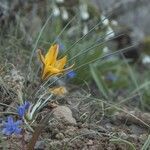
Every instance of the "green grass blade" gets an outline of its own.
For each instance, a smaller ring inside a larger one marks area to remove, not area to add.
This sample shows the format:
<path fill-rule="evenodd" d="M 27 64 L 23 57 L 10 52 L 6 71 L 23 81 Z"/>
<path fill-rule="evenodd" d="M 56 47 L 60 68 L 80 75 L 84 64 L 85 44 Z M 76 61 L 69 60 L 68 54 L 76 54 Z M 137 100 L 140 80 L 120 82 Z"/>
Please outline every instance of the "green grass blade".
<path fill-rule="evenodd" d="M 150 135 L 149 135 L 141 150 L 150 150 Z"/>
<path fill-rule="evenodd" d="M 100 92 L 102 93 L 103 97 L 107 99 L 108 97 L 108 90 L 104 83 L 103 82 L 101 78 L 100 74 L 97 70 L 95 66 L 91 64 L 90 67 L 90 71 L 95 82 Z"/>
<path fill-rule="evenodd" d="M 127 150 L 136 150 L 135 146 L 130 142 L 129 141 L 118 138 L 119 139 L 110 139 L 110 142 L 119 144 L 123 143 L 121 144 L 125 144 L 129 146 L 129 149 Z"/>

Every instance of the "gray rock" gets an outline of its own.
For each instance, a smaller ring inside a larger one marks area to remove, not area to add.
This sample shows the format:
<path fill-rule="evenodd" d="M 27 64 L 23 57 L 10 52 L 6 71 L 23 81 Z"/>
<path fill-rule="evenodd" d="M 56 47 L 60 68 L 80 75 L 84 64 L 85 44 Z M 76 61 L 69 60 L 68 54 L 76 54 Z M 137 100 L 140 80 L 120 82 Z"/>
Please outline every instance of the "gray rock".
<path fill-rule="evenodd" d="M 65 138 L 63 134 L 64 133 L 60 133 L 56 134 L 55 138 L 59 140 L 63 140 Z"/>
<path fill-rule="evenodd" d="M 54 108 L 53 112 L 54 118 L 55 118 L 61 121 L 65 122 L 69 124 L 76 124 L 76 121 L 74 117 L 73 119 L 72 112 L 69 107 L 65 106 L 59 106 L 55 108 Z"/>
<path fill-rule="evenodd" d="M 43 150 L 45 148 L 45 144 L 44 141 L 37 141 L 35 146 L 34 149 L 37 150 Z"/>
<path fill-rule="evenodd" d="M 90 146 L 94 144 L 93 140 L 89 140 L 87 143 L 88 146 Z"/>
<path fill-rule="evenodd" d="M 65 136 L 69 137 L 74 135 L 75 133 L 76 135 L 76 131 L 77 132 L 75 127 L 71 126 L 70 127 L 69 126 L 65 132 Z"/>
<path fill-rule="evenodd" d="M 62 148 L 62 144 L 61 141 L 51 141 L 49 144 L 49 149 L 61 149 Z"/>
<path fill-rule="evenodd" d="M 148 135 L 146 134 L 141 134 L 139 137 L 139 139 L 141 143 L 145 143 L 146 139 L 147 141 Z"/>
<path fill-rule="evenodd" d="M 131 133 L 133 134 L 140 135 L 144 133 L 144 129 L 139 126 L 133 124 L 128 127 L 131 129 Z"/>

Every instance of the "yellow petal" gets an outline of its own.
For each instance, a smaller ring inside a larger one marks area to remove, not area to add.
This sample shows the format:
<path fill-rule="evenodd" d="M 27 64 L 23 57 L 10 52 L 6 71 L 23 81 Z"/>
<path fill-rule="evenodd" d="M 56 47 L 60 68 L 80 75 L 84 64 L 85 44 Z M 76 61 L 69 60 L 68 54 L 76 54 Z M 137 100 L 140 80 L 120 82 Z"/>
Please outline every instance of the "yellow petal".
<path fill-rule="evenodd" d="M 45 66 L 45 67 L 42 74 L 42 80 L 47 78 L 53 75 L 57 75 L 61 73 L 61 70 L 58 69 L 51 66 Z"/>
<path fill-rule="evenodd" d="M 72 68 L 73 66 L 73 65 L 69 67 L 64 69 L 65 66 L 67 61 L 67 57 L 65 56 L 62 58 L 58 60 L 57 60 L 59 45 L 57 44 L 53 45 L 49 48 L 49 49 L 46 55 L 45 56 L 45 57 L 42 55 L 41 50 L 38 51 L 39 57 L 41 61 L 43 64 L 42 75 L 42 79 L 45 79 L 51 76 L 54 76 L 62 74 L 63 72 L 68 70 Z"/>
<path fill-rule="evenodd" d="M 42 72 L 42 80 L 46 78 L 47 74 L 49 74 L 48 66 L 46 65 L 45 65 Z"/>
<path fill-rule="evenodd" d="M 67 93 L 67 89 L 63 86 L 59 86 L 61 87 L 51 88 L 49 90 L 50 92 L 55 95 L 62 96 L 66 94 Z"/>
<path fill-rule="evenodd" d="M 40 60 L 44 65 L 45 63 L 44 56 L 42 54 L 41 49 L 38 49 L 38 56 Z"/>
<path fill-rule="evenodd" d="M 57 68 L 50 66 L 49 65 L 48 70 L 49 72 L 55 74 L 60 73 L 60 70 Z"/>
<path fill-rule="evenodd" d="M 67 61 L 67 57 L 65 56 L 61 59 L 56 61 L 55 65 L 54 65 L 57 69 L 62 70 L 64 67 Z"/>
<path fill-rule="evenodd" d="M 56 45 L 51 46 L 48 51 L 46 55 L 45 56 L 45 63 L 48 65 L 54 64 L 56 61 L 58 53 L 59 45 L 55 44 Z"/>

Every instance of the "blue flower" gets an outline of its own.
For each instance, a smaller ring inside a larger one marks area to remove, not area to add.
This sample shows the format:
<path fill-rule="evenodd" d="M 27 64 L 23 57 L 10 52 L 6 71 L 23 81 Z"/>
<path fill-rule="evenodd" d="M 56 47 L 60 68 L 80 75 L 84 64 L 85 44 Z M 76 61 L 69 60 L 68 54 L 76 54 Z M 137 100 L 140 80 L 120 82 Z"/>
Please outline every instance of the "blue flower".
<path fill-rule="evenodd" d="M 21 128 L 19 126 L 23 123 L 21 122 L 23 121 L 19 120 L 15 122 L 14 122 L 13 118 L 9 116 L 7 119 L 7 122 L 4 123 L 4 127 L 2 131 L 2 133 L 8 136 L 14 134 L 20 134 L 21 130 Z"/>
<path fill-rule="evenodd" d="M 30 105 L 30 103 L 26 101 L 25 102 L 25 103 L 18 107 L 18 111 L 17 109 L 18 114 L 21 118 L 24 117 L 24 116 Z"/>
<path fill-rule="evenodd" d="M 76 76 L 76 72 L 74 71 L 70 71 L 67 73 L 67 77 L 70 79 L 74 78 Z"/>
<path fill-rule="evenodd" d="M 106 80 L 107 80 L 114 82 L 118 80 L 116 79 L 118 79 L 116 75 L 111 72 L 109 72 L 106 76 Z"/>

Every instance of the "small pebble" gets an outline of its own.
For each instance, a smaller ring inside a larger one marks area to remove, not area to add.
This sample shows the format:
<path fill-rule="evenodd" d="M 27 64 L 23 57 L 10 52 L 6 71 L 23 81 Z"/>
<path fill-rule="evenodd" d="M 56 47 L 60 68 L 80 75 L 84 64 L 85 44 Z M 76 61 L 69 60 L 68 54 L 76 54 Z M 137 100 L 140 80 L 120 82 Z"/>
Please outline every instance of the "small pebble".
<path fill-rule="evenodd" d="M 87 143 L 88 146 L 92 146 L 94 142 L 92 141 L 94 140 L 89 140 Z"/>
<path fill-rule="evenodd" d="M 63 140 L 65 138 L 63 134 L 64 133 L 60 133 L 56 134 L 55 138 L 59 140 Z"/>

